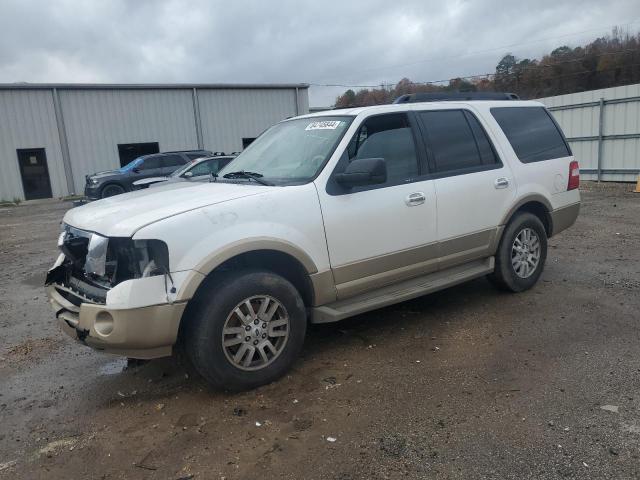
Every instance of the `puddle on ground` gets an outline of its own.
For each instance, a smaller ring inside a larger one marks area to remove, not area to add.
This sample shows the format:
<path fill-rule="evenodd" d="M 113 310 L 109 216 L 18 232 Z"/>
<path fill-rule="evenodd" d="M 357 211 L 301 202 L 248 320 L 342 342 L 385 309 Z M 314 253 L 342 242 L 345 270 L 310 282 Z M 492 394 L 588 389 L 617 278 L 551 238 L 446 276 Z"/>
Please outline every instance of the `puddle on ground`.
<path fill-rule="evenodd" d="M 127 366 L 127 357 L 122 357 L 124 358 L 119 358 L 101 366 L 99 369 L 99 375 L 114 375 L 119 374 L 126 370 Z"/>

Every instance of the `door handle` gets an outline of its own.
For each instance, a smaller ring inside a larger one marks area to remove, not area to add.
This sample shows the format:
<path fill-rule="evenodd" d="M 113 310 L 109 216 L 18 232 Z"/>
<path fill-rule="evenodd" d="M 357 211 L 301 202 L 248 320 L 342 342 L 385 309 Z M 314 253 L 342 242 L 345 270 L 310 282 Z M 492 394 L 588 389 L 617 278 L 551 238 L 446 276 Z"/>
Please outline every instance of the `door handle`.
<path fill-rule="evenodd" d="M 505 177 L 501 177 L 496 179 L 494 183 L 494 187 L 497 189 L 503 189 L 508 187 L 509 185 L 509 180 Z"/>
<path fill-rule="evenodd" d="M 422 192 L 417 192 L 409 194 L 405 199 L 405 202 L 407 206 L 416 206 L 422 204 L 426 201 L 426 197 L 424 193 Z"/>

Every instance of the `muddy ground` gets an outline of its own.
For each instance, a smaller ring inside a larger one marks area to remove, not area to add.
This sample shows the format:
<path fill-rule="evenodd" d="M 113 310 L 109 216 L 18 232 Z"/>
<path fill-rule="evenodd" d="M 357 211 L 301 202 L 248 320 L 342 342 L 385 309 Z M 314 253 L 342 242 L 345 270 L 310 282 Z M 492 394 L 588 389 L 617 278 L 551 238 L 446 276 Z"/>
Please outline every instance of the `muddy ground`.
<path fill-rule="evenodd" d="M 57 329 L 42 287 L 44 273 L 55 258 L 58 224 L 69 204 L 51 203 L 0 209 L 0 478 L 264 479 L 471 478 L 522 479 L 563 478 L 640 478 L 640 196 L 628 185 L 592 185 L 583 190 L 583 210 L 575 227 L 551 239 L 547 266 L 537 287 L 519 295 L 499 293 L 484 279 L 336 324 L 311 329 L 303 356 L 287 378 L 253 392 L 233 395 L 211 391 L 193 374 L 170 358 L 126 368 L 126 362 L 73 343 Z"/>

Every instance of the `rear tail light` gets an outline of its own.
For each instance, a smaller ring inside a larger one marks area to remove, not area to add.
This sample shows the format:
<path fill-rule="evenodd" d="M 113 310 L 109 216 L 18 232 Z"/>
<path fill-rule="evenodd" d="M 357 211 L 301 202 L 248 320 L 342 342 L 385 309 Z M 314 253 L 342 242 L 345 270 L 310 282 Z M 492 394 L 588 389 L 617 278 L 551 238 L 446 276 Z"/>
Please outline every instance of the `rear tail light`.
<path fill-rule="evenodd" d="M 570 162 L 569 169 L 569 176 L 567 190 L 571 190 L 579 188 L 580 179 L 579 172 L 579 166 L 578 162 L 574 160 Z"/>

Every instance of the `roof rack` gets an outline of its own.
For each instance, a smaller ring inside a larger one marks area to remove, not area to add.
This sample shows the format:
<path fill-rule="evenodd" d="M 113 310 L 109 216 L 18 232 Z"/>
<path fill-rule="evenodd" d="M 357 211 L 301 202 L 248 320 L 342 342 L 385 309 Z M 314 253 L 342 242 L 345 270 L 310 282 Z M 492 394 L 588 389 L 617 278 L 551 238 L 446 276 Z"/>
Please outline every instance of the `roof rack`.
<path fill-rule="evenodd" d="M 406 94 L 399 97 L 394 100 L 394 104 L 426 102 L 443 101 L 458 101 L 481 100 L 519 100 L 519 96 L 513 93 L 495 92 L 433 92 L 429 93 L 420 93 Z"/>
<path fill-rule="evenodd" d="M 202 152 L 209 153 L 209 151 L 208 150 L 200 149 L 194 149 L 190 150 L 185 150 L 169 151 L 157 152 L 160 154 L 179 153 L 198 153 Z"/>

